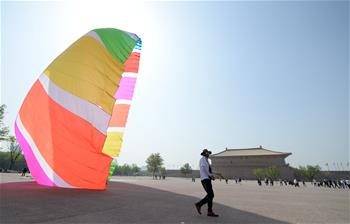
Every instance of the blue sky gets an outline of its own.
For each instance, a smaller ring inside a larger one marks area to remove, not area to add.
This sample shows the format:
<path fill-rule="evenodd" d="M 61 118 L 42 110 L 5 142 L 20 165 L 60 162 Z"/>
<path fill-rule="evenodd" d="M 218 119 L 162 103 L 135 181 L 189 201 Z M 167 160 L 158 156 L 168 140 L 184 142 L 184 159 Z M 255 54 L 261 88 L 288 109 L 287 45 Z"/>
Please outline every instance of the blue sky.
<path fill-rule="evenodd" d="M 143 165 L 147 156 L 154 152 L 160 152 L 168 168 L 177 168 L 188 161 L 196 169 L 200 150 L 206 147 L 217 153 L 227 148 L 246 148 L 260 146 L 273 150 L 293 153 L 286 161 L 293 166 L 309 164 L 329 165 L 334 170 L 333 162 L 345 165 L 349 159 L 349 3 L 345 1 L 302 2 L 170 2 L 120 3 L 108 1 L 100 2 L 90 3 L 48 2 L 1 2 L 1 102 L 9 106 L 6 122 L 11 128 L 22 101 L 32 84 L 53 59 L 83 34 L 96 27 L 114 27 L 137 33 L 144 40 L 138 81 L 125 135 L 123 147 L 119 162 Z"/>

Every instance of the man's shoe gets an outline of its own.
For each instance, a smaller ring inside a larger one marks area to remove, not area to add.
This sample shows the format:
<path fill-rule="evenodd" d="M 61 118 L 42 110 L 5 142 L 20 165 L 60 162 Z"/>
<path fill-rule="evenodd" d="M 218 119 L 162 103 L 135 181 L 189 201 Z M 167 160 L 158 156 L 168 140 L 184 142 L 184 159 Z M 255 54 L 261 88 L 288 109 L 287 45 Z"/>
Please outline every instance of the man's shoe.
<path fill-rule="evenodd" d="M 220 215 L 213 213 L 215 212 L 209 212 L 208 211 L 207 216 L 213 217 L 217 217 Z"/>
<path fill-rule="evenodd" d="M 195 204 L 196 209 L 199 214 L 203 214 L 201 212 L 201 207 L 197 204 Z"/>

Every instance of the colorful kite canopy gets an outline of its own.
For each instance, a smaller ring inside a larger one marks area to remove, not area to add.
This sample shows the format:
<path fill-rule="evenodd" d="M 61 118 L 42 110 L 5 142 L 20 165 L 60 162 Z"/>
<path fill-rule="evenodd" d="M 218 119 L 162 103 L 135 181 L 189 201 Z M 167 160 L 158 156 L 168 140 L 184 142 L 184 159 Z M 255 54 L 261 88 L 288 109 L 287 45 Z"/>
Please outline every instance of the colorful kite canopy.
<path fill-rule="evenodd" d="M 124 131 L 137 77 L 141 46 L 141 40 L 137 35 L 112 28 L 96 29 L 86 34 L 74 43 L 53 61 L 34 84 L 24 100 L 15 123 L 15 131 L 16 137 L 22 149 L 31 174 L 39 184 L 69 188 L 105 189 L 112 158 L 118 156 L 121 148 Z"/>

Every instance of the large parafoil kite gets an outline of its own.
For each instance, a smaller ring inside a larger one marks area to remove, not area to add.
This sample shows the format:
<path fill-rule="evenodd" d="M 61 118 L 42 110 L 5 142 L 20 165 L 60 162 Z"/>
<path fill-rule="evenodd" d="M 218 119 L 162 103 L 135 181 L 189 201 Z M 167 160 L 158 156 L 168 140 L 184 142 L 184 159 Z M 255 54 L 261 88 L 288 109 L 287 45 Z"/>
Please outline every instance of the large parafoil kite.
<path fill-rule="evenodd" d="M 124 131 L 137 77 L 141 46 L 141 40 L 137 35 L 112 28 L 105 28 L 92 30 L 75 42 L 52 62 L 34 84 L 25 98 L 15 122 L 15 134 L 23 152 L 32 176 L 38 184 L 68 188 L 105 189 L 112 159 L 119 155 Z"/>

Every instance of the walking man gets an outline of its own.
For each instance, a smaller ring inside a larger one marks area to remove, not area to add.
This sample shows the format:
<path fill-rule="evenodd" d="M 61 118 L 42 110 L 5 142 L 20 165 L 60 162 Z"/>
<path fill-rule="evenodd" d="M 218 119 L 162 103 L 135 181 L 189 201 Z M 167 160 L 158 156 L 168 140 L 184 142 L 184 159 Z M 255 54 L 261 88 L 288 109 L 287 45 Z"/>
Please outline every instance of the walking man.
<path fill-rule="evenodd" d="M 206 149 L 204 149 L 201 154 L 202 156 L 199 163 L 200 171 L 200 176 L 203 187 L 207 194 L 203 199 L 195 204 L 195 206 L 199 214 L 201 214 L 201 208 L 204 204 L 208 203 L 208 211 L 207 216 L 216 217 L 220 216 L 216 214 L 215 214 L 212 209 L 214 194 L 211 181 L 215 179 L 213 174 L 212 173 L 211 167 L 208 161 L 209 155 L 212 153 Z"/>

